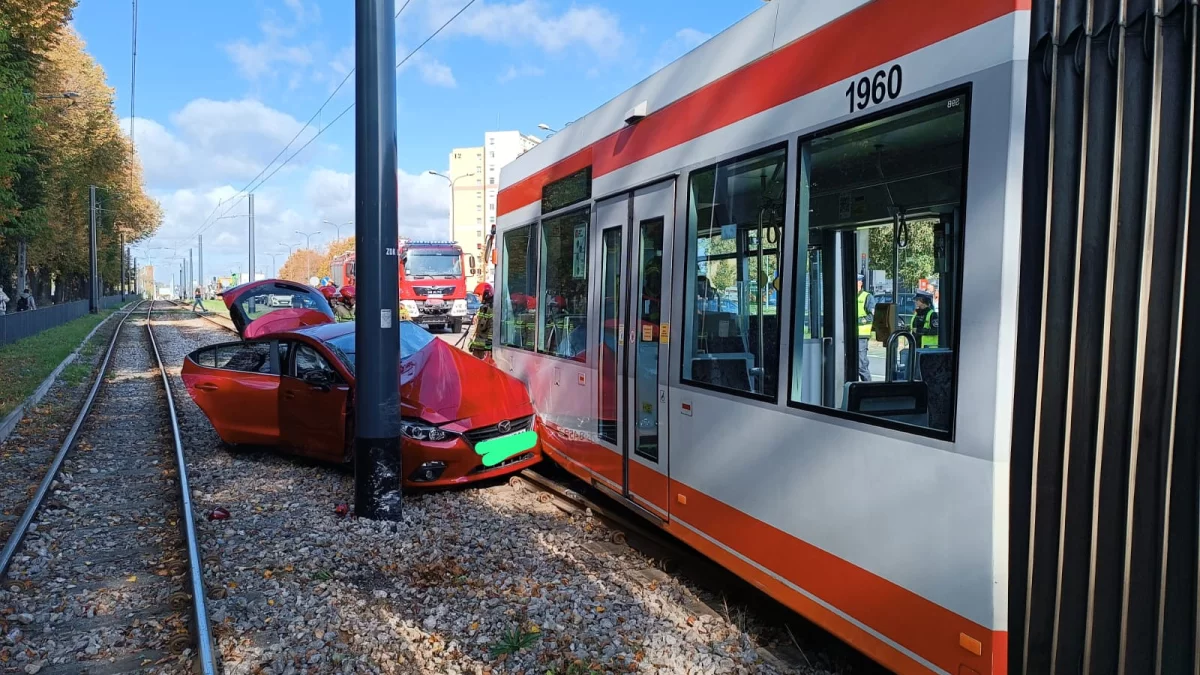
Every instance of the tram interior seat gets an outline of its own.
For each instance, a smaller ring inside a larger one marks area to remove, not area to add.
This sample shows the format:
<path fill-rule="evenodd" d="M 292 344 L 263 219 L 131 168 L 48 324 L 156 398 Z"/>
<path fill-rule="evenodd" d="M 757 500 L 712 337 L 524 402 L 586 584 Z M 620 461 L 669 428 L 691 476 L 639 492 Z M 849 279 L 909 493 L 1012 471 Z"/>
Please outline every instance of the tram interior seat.
<path fill-rule="evenodd" d="M 925 385 L 927 390 L 929 427 L 948 432 L 953 404 L 953 351 L 949 349 L 921 349 L 916 351 L 917 359 L 915 374 Z"/>
<path fill-rule="evenodd" d="M 855 412 L 916 426 L 929 427 L 930 417 L 927 384 L 921 381 L 907 382 L 897 382 L 845 382 L 843 401 L 843 408 L 851 412 Z"/>
<path fill-rule="evenodd" d="M 745 338 L 740 331 L 737 315 L 729 312 L 711 312 L 699 315 L 697 319 L 702 322 L 704 339 L 700 342 L 693 358 L 693 378 L 712 385 L 747 391 L 751 388 L 750 369 L 753 364 L 753 357 Z"/>

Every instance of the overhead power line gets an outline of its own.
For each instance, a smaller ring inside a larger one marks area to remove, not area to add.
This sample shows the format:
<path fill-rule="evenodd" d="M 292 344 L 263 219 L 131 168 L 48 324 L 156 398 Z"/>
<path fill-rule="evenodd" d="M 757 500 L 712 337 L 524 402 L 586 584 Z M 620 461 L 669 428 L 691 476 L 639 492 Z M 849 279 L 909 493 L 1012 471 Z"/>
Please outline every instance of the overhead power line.
<path fill-rule="evenodd" d="M 287 151 L 296 140 L 329 103 L 337 92 L 341 88 L 354 72 L 353 67 L 342 81 L 305 125 L 273 159 L 239 193 L 235 194 L 236 199 L 216 219 L 212 217 L 224 202 L 219 203 L 198 231 L 192 235 L 193 237 L 201 234 L 231 211 L 250 192 L 259 188 L 334 124 L 355 107 L 353 102 L 341 111 L 327 124 L 318 129 L 315 134 L 264 177 L 263 176 L 275 161 Z M 419 45 L 396 64 L 396 70 L 401 67 L 477 1 L 468 0 L 468 2 Z M 407 0 L 397 13 L 396 18 L 412 0 Z"/>
<path fill-rule="evenodd" d="M 135 155 L 130 161 L 130 195 L 134 194 L 136 190 L 136 162 L 132 160 L 136 158 L 136 148 L 134 133 L 136 117 L 135 115 L 136 83 L 137 41 L 138 9 L 138 0 L 132 0 L 131 80 L 130 103 L 130 136 L 131 150 Z"/>

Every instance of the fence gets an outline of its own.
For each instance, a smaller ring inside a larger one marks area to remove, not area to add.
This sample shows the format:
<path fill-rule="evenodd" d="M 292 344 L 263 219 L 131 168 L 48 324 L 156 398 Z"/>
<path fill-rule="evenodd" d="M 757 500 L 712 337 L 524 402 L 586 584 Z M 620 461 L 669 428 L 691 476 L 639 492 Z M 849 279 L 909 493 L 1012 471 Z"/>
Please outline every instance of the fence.
<path fill-rule="evenodd" d="M 77 300 L 23 312 L 13 312 L 0 315 L 0 347 L 37 334 L 43 331 L 82 317 L 89 313 L 89 302 L 85 300 Z M 120 294 L 101 297 L 100 307 L 105 309 L 121 305 L 124 298 Z M 8 306 L 13 307 L 15 303 L 10 302 Z M 127 298 L 135 297 L 127 294 Z"/>

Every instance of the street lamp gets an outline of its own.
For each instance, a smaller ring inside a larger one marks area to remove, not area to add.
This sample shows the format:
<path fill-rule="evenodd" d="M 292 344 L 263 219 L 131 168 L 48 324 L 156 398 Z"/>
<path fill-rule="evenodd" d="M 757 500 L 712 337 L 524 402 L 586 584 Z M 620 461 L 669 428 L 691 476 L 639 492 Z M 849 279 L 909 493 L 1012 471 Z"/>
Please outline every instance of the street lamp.
<path fill-rule="evenodd" d="M 320 231 L 309 233 L 302 232 L 297 230 L 295 233 L 305 237 L 306 241 L 305 249 L 311 251 L 310 241 L 312 236 L 320 234 Z M 306 282 L 312 275 L 311 264 L 312 256 L 306 256 Z"/>
<path fill-rule="evenodd" d="M 340 234 L 340 227 L 343 225 L 353 225 L 355 221 L 347 221 L 346 223 L 340 224 L 327 220 L 322 220 L 322 223 L 327 224 L 334 226 L 337 233 L 337 238 L 340 242 L 341 239 Z"/>
<path fill-rule="evenodd" d="M 538 125 L 539 129 L 553 133 L 557 133 L 558 130 L 551 128 L 548 124 L 542 123 Z"/>
<path fill-rule="evenodd" d="M 310 240 L 311 236 L 315 236 L 321 233 L 318 231 L 310 233 L 307 233 L 299 231 L 295 231 L 295 233 L 305 237 L 306 241 L 305 248 L 307 249 L 311 248 L 310 245 Z"/>
<path fill-rule="evenodd" d="M 450 194 L 450 217 L 449 226 L 450 234 L 449 239 L 454 240 L 454 221 L 453 217 L 454 213 L 454 184 L 460 179 L 476 175 L 474 172 L 464 174 L 452 179 L 448 176 L 432 170 L 426 171 L 430 175 L 440 176 L 448 181 L 451 189 Z"/>

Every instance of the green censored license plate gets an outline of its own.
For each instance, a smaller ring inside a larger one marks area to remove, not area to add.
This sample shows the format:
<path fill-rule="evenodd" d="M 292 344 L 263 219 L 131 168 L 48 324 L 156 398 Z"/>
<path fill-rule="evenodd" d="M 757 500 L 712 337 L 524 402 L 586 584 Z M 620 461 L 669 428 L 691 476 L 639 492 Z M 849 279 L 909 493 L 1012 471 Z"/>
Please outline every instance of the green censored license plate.
<path fill-rule="evenodd" d="M 537 442 L 537 433 L 531 430 L 521 432 L 484 441 L 475 445 L 475 452 L 481 456 L 484 465 L 490 467 L 494 466 L 518 454 L 534 448 Z"/>

